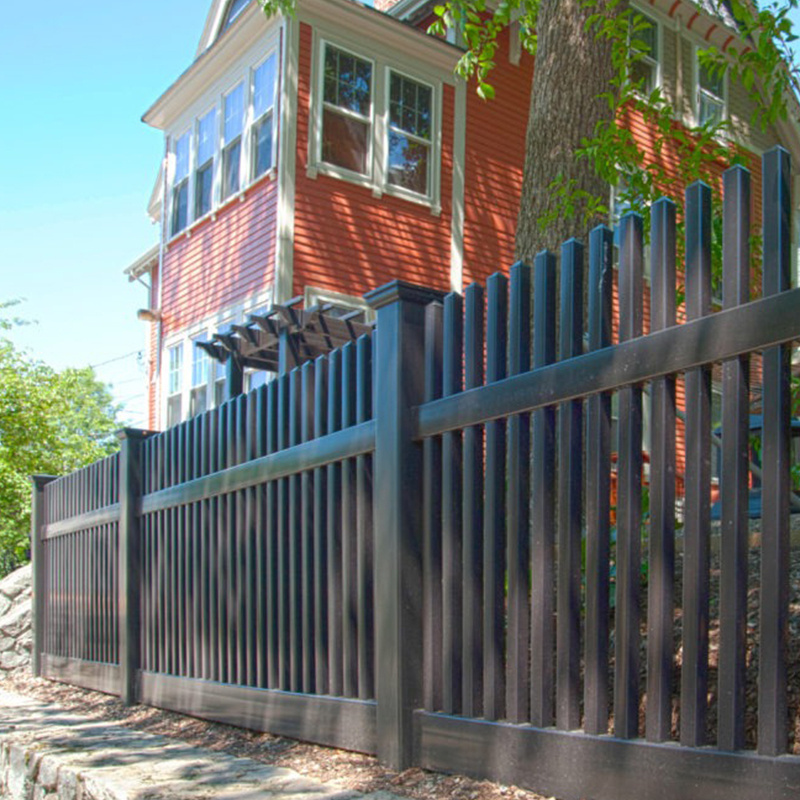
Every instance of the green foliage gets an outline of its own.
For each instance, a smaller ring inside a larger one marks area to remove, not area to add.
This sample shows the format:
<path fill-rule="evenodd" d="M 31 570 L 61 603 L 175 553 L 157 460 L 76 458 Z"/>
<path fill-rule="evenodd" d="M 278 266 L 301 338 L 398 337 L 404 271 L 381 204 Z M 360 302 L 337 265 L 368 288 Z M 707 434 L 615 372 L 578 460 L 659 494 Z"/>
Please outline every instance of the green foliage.
<path fill-rule="evenodd" d="M 90 368 L 77 369 L 69 368 L 59 372 L 19 350 L 6 338 L 0 338 L 0 578 L 28 558 L 31 492 L 30 475 L 38 473 L 58 475 L 67 473 L 101 458 L 118 449 L 113 432 L 121 426 L 117 418 L 118 411 L 106 387 L 98 381 Z M 0 330 L 8 330 L 21 321 L 0 318 Z M 14 303 L 0 303 L 1 314 Z"/>

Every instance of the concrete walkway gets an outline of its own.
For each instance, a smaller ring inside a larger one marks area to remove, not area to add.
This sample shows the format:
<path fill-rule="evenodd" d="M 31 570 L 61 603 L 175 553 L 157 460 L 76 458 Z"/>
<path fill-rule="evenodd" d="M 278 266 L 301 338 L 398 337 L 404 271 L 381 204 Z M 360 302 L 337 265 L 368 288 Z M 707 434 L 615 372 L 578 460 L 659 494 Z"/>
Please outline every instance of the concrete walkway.
<path fill-rule="evenodd" d="M 169 738 L 127 729 L 118 724 L 101 722 L 67 712 L 58 707 L 0 691 L 0 798 L 10 800 L 143 800 L 285 800 L 401 800 L 385 792 L 363 795 L 357 792 L 339 789 L 302 776 L 289 769 L 274 767 L 249 759 L 193 747 Z"/>

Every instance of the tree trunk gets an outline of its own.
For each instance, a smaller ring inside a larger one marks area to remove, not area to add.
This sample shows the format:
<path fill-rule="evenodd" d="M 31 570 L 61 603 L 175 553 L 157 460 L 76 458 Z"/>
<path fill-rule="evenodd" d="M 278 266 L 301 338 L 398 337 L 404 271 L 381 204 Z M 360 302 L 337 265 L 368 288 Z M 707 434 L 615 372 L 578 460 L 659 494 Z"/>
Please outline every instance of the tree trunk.
<path fill-rule="evenodd" d="M 583 138 L 592 136 L 597 123 L 611 115 L 607 100 L 598 96 L 609 89 L 614 74 L 609 41 L 596 37 L 594 30 L 585 31 L 586 19 L 593 10 L 583 9 L 581 0 L 542 0 L 538 17 L 538 42 L 528 125 L 522 190 L 516 238 L 516 257 L 531 263 L 534 255 L 542 249 L 557 250 L 563 241 L 573 236 L 585 239 L 589 229 L 605 219 L 584 219 L 585 203 L 576 203 L 574 214 L 557 213 L 554 221 L 543 228 L 539 223 L 540 218 L 553 212 L 559 203 L 549 185 L 558 175 L 575 182 L 574 188 L 598 197 L 608 197 L 609 187 L 595 175 L 590 158 L 576 161 L 573 154 Z"/>

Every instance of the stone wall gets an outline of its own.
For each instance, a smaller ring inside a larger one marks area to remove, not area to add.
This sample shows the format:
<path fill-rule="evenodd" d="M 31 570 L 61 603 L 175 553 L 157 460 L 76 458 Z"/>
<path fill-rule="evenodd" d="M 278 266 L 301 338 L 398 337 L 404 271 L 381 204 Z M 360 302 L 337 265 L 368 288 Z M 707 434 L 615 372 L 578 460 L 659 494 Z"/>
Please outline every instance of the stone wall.
<path fill-rule="evenodd" d="M 32 642 L 31 619 L 31 566 L 27 565 L 10 574 L 0 582 L 0 673 L 20 668 L 27 667 L 30 663 Z"/>

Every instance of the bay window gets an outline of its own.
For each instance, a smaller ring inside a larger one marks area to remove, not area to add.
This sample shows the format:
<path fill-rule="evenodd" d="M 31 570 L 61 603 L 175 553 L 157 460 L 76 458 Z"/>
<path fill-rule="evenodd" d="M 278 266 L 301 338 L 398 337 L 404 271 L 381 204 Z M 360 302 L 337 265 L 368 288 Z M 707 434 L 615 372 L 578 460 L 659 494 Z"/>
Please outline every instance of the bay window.
<path fill-rule="evenodd" d="M 328 44 L 325 48 L 323 90 L 322 135 L 322 161 L 362 175 L 368 175 L 371 151 L 372 109 L 372 75 L 373 67 L 371 62 Z"/>
<path fill-rule="evenodd" d="M 174 154 L 174 170 L 172 194 L 172 221 L 171 226 L 173 235 L 187 227 L 188 221 L 189 144 L 189 132 L 186 132 L 176 140 Z"/>
<path fill-rule="evenodd" d="M 199 218 L 211 210 L 213 198 L 214 155 L 216 148 L 216 107 L 198 121 L 196 149 L 197 155 L 197 166 L 195 172 L 195 219 Z"/>
<path fill-rule="evenodd" d="M 243 129 L 244 121 L 244 84 L 240 83 L 228 94 L 224 97 L 223 104 L 224 123 L 223 136 L 222 165 L 222 196 L 223 200 L 238 192 L 240 187 L 240 167 Z"/>

